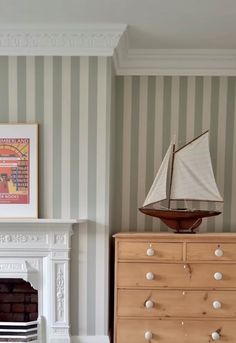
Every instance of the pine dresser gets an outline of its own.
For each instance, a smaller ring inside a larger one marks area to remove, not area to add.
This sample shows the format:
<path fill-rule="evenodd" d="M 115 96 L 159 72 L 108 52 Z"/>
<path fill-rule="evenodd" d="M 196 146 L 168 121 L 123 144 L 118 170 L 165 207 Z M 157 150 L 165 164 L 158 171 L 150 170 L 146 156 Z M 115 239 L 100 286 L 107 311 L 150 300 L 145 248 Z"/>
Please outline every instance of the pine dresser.
<path fill-rule="evenodd" d="M 236 343 L 236 234 L 218 233 L 195 234 L 149 233 L 120 233 L 115 235 L 115 304 L 114 343 L 207 343 L 217 341 L 231 343 Z"/>

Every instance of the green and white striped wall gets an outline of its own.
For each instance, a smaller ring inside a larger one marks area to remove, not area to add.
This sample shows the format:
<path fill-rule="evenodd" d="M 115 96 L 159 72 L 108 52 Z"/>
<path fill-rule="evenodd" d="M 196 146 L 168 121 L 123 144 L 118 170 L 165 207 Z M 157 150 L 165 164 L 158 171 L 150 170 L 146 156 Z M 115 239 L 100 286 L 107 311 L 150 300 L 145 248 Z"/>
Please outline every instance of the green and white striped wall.
<path fill-rule="evenodd" d="M 0 57 L 0 122 L 38 122 L 40 127 L 39 162 L 39 217 L 52 218 L 88 218 L 88 223 L 80 227 L 73 237 L 72 268 L 72 305 L 71 309 L 72 335 L 77 336 L 107 335 L 108 323 L 108 245 L 109 233 L 117 231 L 166 230 L 157 221 L 138 213 L 137 208 L 141 205 L 150 186 L 171 138 L 175 133 L 178 144 L 183 144 L 205 130 L 210 128 L 210 145 L 216 179 L 221 192 L 225 199 L 224 214 L 214 219 L 205 220 L 201 231 L 234 231 L 236 226 L 236 177 L 236 138 L 235 105 L 236 77 L 188 77 L 122 76 L 114 77 L 111 58 L 107 57 Z M 109 226 L 109 214 L 113 218 Z"/>
<path fill-rule="evenodd" d="M 71 305 L 72 335 L 107 335 L 108 325 L 108 218 L 110 123 L 111 81 L 112 66 L 111 58 L 103 57 L 0 57 L 0 122 L 5 123 L 22 122 L 39 123 L 39 216 L 46 218 L 88 218 L 88 223 L 80 227 L 80 233 L 76 232 L 73 237 L 72 274 L 71 286 L 72 290 Z"/>
<path fill-rule="evenodd" d="M 116 173 L 115 177 L 116 183 L 115 222 L 116 230 L 133 231 L 151 230 L 152 231 L 165 230 L 164 226 L 160 224 L 159 220 L 146 217 L 137 210 L 142 204 L 154 178 L 172 137 L 176 134 L 176 141 L 178 145 L 182 145 L 208 129 L 210 130 L 210 148 L 213 162 L 213 166 L 218 186 L 225 200 L 223 214 L 213 219 L 205 220 L 201 226 L 201 231 L 236 231 L 236 121 L 235 117 L 236 111 L 236 77 L 222 77 L 148 76 L 119 76 L 116 80 Z"/>

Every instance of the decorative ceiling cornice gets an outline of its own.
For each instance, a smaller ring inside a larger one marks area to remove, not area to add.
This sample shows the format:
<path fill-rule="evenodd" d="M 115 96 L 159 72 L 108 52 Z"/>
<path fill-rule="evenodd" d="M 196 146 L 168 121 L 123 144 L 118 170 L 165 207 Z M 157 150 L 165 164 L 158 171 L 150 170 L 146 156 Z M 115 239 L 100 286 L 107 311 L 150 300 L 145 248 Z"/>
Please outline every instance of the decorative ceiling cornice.
<path fill-rule="evenodd" d="M 220 76 L 236 76 L 236 49 L 223 49 L 219 50 L 213 49 L 142 49 L 129 49 L 127 30 L 122 37 L 115 51 L 114 58 L 114 63 L 117 76 L 118 75 L 179 75 Z"/>
<path fill-rule="evenodd" d="M 0 26 L 0 55 L 11 56 L 49 56 L 114 56 L 114 62 L 117 75 L 215 75 L 236 76 L 236 49 L 217 50 L 212 49 L 129 49 L 128 38 L 127 24 L 90 24 L 70 25 L 66 24 L 61 26 L 45 25 L 28 25 Z"/>
<path fill-rule="evenodd" d="M 87 25 L 66 25 L 58 27 L 52 26 L 40 26 L 36 27 L 24 26 L 21 25 L 13 27 L 0 27 L 0 55 L 5 55 L 9 56 L 16 55 L 32 55 L 36 56 L 41 55 L 47 56 L 48 55 L 73 56 L 77 55 L 82 56 L 112 56 L 121 36 L 126 29 L 126 25 L 122 24 L 112 24 L 102 25 L 104 24 L 91 25 L 85 24 Z"/>

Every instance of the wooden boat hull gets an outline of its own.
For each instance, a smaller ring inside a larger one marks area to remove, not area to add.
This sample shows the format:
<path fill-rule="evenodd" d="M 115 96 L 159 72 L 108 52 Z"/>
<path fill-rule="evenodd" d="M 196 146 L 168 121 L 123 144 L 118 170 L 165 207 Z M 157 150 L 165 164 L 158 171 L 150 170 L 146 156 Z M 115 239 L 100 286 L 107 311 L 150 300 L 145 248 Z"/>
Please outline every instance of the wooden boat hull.
<path fill-rule="evenodd" d="M 220 214 L 221 212 L 217 211 L 199 210 L 193 210 L 191 211 L 183 209 L 171 210 L 165 210 L 149 208 L 142 207 L 138 209 L 146 215 L 159 218 L 163 222 L 171 229 L 175 230 L 176 233 L 194 233 L 194 230 L 202 223 L 202 218 L 207 217 L 215 216 Z"/>

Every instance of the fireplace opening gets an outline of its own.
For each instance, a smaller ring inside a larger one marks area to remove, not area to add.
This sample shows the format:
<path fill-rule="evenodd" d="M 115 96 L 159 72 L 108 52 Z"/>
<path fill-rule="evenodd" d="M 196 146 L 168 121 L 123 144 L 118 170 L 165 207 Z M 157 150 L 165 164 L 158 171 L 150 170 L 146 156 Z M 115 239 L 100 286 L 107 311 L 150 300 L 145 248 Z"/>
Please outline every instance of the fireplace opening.
<path fill-rule="evenodd" d="M 37 340 L 38 299 L 38 291 L 33 288 L 30 283 L 22 279 L 13 279 L 9 278 L 7 279 L 1 278 L 0 281 L 0 342 L 33 342 Z"/>

